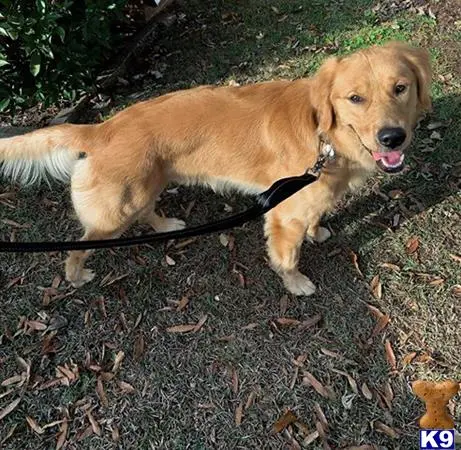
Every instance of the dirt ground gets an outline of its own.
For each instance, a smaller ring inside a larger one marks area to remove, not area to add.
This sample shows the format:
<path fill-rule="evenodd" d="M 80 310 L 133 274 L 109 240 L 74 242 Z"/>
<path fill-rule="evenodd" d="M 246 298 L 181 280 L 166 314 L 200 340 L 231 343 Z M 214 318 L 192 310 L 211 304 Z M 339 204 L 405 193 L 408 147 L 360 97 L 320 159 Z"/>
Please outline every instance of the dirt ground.
<path fill-rule="evenodd" d="M 261 220 L 219 235 L 155 246 L 99 251 L 88 263 L 98 274 L 94 282 L 76 291 L 63 280 L 63 254 L 0 255 L 0 292 L 3 308 L 0 319 L 0 447 L 7 449 L 280 449 L 418 449 L 417 419 L 424 409 L 409 387 L 414 378 L 461 380 L 461 248 L 460 237 L 461 201 L 461 75 L 460 70 L 461 8 L 460 1 L 335 1 L 331 0 L 235 1 L 190 0 L 177 3 L 171 10 L 174 20 L 139 59 L 137 68 L 99 105 L 103 118 L 138 99 L 204 83 L 223 84 L 309 76 L 327 55 L 344 53 L 391 39 L 402 39 L 430 48 L 434 63 L 433 111 L 421 124 L 408 161 L 411 170 L 400 176 L 377 175 L 357 195 L 349 196 L 325 222 L 335 235 L 323 245 L 305 243 L 300 266 L 320 288 L 312 298 L 296 298 L 286 293 L 278 277 L 267 266 Z M 70 206 L 68 187 L 60 185 L 22 188 L 0 181 L 0 239 L 39 240 L 79 238 L 80 231 Z M 232 193 L 222 197 L 208 190 L 171 187 L 159 203 L 164 212 L 186 220 L 190 226 L 243 210 L 252 200 Z M 449 406 L 459 428 L 461 405 L 459 395 Z M 136 227 L 130 234 L 148 233 L 148 228 Z M 281 418 L 293 422 L 282 430 Z"/>

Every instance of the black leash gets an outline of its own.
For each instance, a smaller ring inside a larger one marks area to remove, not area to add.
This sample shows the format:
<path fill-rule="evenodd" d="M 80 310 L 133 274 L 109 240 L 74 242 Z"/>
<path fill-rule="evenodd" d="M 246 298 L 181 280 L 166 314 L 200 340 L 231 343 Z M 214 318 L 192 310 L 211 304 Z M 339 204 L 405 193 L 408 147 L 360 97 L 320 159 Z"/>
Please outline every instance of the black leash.
<path fill-rule="evenodd" d="M 112 239 L 83 241 L 29 242 L 0 242 L 0 252 L 21 253 L 44 252 L 93 249 L 132 246 L 174 239 L 180 239 L 217 232 L 242 225 L 263 215 L 294 194 L 317 180 L 326 162 L 334 157 L 333 147 L 326 145 L 312 169 L 300 176 L 289 177 L 278 180 L 268 189 L 256 197 L 255 205 L 245 211 L 224 219 L 206 224 L 175 231 L 149 234 L 140 236 Z"/>

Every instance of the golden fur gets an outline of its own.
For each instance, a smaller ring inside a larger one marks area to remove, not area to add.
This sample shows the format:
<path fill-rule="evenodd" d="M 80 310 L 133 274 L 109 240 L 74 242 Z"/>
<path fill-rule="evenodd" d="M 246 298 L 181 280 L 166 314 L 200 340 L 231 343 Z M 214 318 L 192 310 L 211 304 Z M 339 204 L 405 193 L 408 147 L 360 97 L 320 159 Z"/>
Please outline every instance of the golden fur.
<path fill-rule="evenodd" d="M 318 181 L 293 196 L 265 216 L 265 231 L 271 265 L 281 276 L 288 290 L 297 295 L 310 295 L 316 290 L 311 281 L 298 271 L 299 252 L 305 236 L 321 242 L 330 236 L 328 230 L 318 226 L 322 215 L 330 210 L 347 190 L 362 183 L 377 167 L 371 153 L 383 151 L 375 136 L 382 127 L 401 126 L 408 135 L 401 149 L 408 147 L 419 115 L 430 106 L 430 66 L 427 52 L 399 43 L 392 43 L 382 47 L 372 47 L 342 58 L 331 58 L 324 63 L 313 78 L 293 81 L 275 81 L 236 87 L 218 87 L 206 86 L 172 93 L 131 106 L 103 123 L 94 125 L 62 125 L 32 132 L 22 136 L 0 140 L 0 160 L 4 161 L 4 172 L 14 176 L 34 179 L 46 172 L 54 176 L 71 174 L 71 189 L 74 208 L 85 230 L 83 239 L 105 239 L 119 236 L 135 221 L 149 224 L 158 232 L 185 227 L 181 220 L 161 217 L 154 212 L 156 198 L 169 182 L 206 184 L 217 189 L 230 186 L 248 193 L 260 192 L 282 177 L 302 174 L 317 159 L 320 133 L 335 147 L 337 159 L 326 168 Z M 83 267 L 90 251 L 73 251 L 66 260 L 66 277 L 75 287 L 93 279 L 93 273 Z M 350 101 L 351 94 L 360 94 L 366 101 L 357 105 Z M 403 94 L 395 95 L 394 86 L 403 82 L 407 88 Z"/>

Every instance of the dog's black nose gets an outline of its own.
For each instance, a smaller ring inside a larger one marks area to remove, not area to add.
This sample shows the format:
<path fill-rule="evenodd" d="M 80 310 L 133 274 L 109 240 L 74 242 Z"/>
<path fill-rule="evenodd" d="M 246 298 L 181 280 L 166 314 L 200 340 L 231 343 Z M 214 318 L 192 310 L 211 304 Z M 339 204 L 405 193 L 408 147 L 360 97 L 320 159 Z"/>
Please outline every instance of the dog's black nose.
<path fill-rule="evenodd" d="M 383 128 L 379 131 L 377 136 L 379 143 L 388 148 L 393 149 L 397 148 L 405 141 L 406 137 L 406 133 L 404 129 L 399 127 L 391 128 L 393 127 L 386 127 L 388 128 Z"/>

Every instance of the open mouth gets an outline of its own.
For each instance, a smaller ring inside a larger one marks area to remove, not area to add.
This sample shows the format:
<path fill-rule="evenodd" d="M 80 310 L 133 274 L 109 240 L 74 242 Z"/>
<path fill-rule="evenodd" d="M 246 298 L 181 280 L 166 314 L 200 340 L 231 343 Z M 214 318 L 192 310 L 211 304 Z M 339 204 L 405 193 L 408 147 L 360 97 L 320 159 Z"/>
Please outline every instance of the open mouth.
<path fill-rule="evenodd" d="M 380 169 L 387 173 L 397 173 L 403 170 L 404 166 L 404 154 L 399 150 L 394 150 L 387 152 L 372 152 L 372 155 L 377 164 Z"/>

